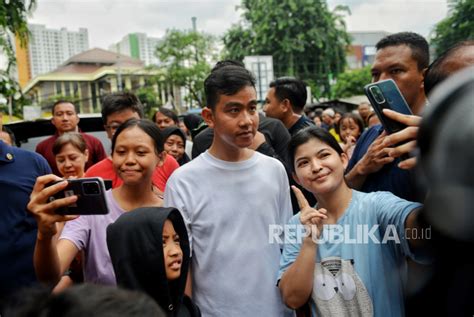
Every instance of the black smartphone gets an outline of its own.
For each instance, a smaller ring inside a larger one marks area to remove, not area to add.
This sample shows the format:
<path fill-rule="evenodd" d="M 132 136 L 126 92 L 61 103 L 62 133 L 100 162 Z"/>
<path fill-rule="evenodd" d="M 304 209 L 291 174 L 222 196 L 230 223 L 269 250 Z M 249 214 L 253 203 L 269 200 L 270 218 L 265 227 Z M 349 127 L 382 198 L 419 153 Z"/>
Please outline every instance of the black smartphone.
<path fill-rule="evenodd" d="M 403 129 L 407 126 L 385 116 L 382 110 L 385 109 L 389 109 L 407 115 L 413 115 L 408 105 L 393 79 L 389 79 L 378 82 L 369 84 L 364 87 L 364 91 L 381 123 L 388 134 L 394 133 Z"/>
<path fill-rule="evenodd" d="M 55 212 L 62 215 L 84 215 L 107 214 L 109 211 L 105 195 L 105 185 L 103 179 L 99 177 L 94 177 L 88 178 L 69 179 L 67 187 L 49 198 L 50 201 L 75 195 L 79 196 L 76 202 L 68 206 L 59 208 Z"/>

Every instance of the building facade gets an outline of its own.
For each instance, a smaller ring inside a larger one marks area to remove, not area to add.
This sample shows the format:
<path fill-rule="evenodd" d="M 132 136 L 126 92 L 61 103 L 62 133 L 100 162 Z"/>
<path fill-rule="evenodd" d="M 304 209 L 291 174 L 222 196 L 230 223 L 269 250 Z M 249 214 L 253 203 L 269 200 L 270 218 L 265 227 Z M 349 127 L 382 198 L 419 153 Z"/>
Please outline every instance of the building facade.
<path fill-rule="evenodd" d="M 144 62 L 146 66 L 153 65 L 157 65 L 159 62 L 158 58 L 155 56 L 156 46 L 160 43 L 160 39 L 156 38 L 150 37 L 143 33 L 131 33 L 123 37 L 123 38 L 119 43 L 113 44 L 109 46 L 109 50 L 115 52 L 129 56 L 140 60 Z"/>
<path fill-rule="evenodd" d="M 81 28 L 77 31 L 69 31 L 65 28 L 57 29 L 48 29 L 45 25 L 33 24 L 29 24 L 28 27 L 31 34 L 28 42 L 26 46 L 22 47 L 17 39 L 15 45 L 17 58 L 18 72 L 18 78 L 21 86 L 24 87 L 33 78 L 39 75 L 47 73 L 55 69 L 72 56 L 89 49 L 88 29 Z"/>
<path fill-rule="evenodd" d="M 28 95 L 32 100 L 34 105 L 42 105 L 47 112 L 52 100 L 59 97 L 71 99 L 79 107 L 80 113 L 96 113 L 101 111 L 100 101 L 103 96 L 113 92 L 126 90 L 134 92 L 145 87 L 152 87 L 154 91 L 159 97 L 160 103 L 164 104 L 167 100 L 168 96 L 173 95 L 173 87 L 164 83 L 158 83 L 152 79 L 159 75 L 158 71 L 145 69 L 143 61 L 123 55 L 101 49 L 96 48 L 81 53 L 72 57 L 55 70 L 46 74 L 40 75 L 31 80 L 23 90 L 24 94 Z"/>

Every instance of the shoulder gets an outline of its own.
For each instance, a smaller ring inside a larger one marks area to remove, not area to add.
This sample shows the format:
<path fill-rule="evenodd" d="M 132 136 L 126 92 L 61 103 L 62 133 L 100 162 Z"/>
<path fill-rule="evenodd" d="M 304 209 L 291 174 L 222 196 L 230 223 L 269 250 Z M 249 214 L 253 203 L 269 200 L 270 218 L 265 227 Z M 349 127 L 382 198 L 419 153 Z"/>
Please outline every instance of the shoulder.
<path fill-rule="evenodd" d="M 92 135 L 85 133 L 81 133 L 85 140 L 88 144 L 96 149 L 99 148 L 103 149 L 103 146 L 100 140 Z"/>
<path fill-rule="evenodd" d="M 112 162 L 109 158 L 106 158 L 102 160 L 93 165 L 87 169 L 87 173 L 95 171 L 99 172 L 100 171 L 105 169 L 109 169 L 113 167 L 113 163 Z"/>
<path fill-rule="evenodd" d="M 24 168 L 30 171 L 35 168 L 40 174 L 44 174 L 52 172 L 49 165 L 45 158 L 39 154 L 35 152 L 30 151 L 15 147 L 8 147 L 9 151 L 12 153 L 15 158 L 16 162 L 16 169 L 22 169 Z"/>
<path fill-rule="evenodd" d="M 39 143 L 37 145 L 36 149 L 37 151 L 43 149 L 48 146 L 53 144 L 57 138 L 56 134 L 45 139 Z"/>

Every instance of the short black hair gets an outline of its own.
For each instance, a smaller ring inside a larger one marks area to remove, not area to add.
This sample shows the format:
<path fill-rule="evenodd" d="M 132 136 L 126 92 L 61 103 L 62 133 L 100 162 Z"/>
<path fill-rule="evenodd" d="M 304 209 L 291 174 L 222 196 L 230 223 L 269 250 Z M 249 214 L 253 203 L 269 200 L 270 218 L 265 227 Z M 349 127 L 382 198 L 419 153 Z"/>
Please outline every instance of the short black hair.
<path fill-rule="evenodd" d="M 376 49 L 377 51 L 384 48 L 392 46 L 406 45 L 411 49 L 412 53 L 412 58 L 416 61 L 418 66 L 418 70 L 422 70 L 428 67 L 430 58 L 429 51 L 429 45 L 425 38 L 417 33 L 409 32 L 400 32 L 393 34 L 389 35 L 381 39 L 376 45 Z"/>
<path fill-rule="evenodd" d="M 288 145 L 289 155 L 290 162 L 292 171 L 295 172 L 295 167 L 294 163 L 296 151 L 298 147 L 308 142 L 312 139 L 316 139 L 328 145 L 336 151 L 340 155 L 344 153 L 341 147 L 337 141 L 328 131 L 323 128 L 318 127 L 314 126 L 309 126 L 299 131 L 294 135 L 292 137 Z"/>
<path fill-rule="evenodd" d="M 51 294 L 51 290 L 45 287 L 40 287 L 24 289 L 15 294 L 6 305 L 3 312 L 5 316 L 14 316 L 18 317 L 39 316 L 49 317 L 58 316 L 70 317 L 83 316 L 119 316 L 132 317 L 147 316 L 162 317 L 166 316 L 164 312 L 152 298 L 141 292 L 121 289 L 116 287 L 91 284 L 85 284 L 75 285 L 58 294 Z"/>
<path fill-rule="evenodd" d="M 167 117 L 172 119 L 175 123 L 177 126 L 179 123 L 179 119 L 176 113 L 173 111 L 169 109 L 165 108 L 159 108 L 159 110 L 155 112 L 152 118 L 152 122 L 156 122 L 156 116 L 159 112 L 160 113 Z"/>
<path fill-rule="evenodd" d="M 249 86 L 255 88 L 255 79 L 251 72 L 244 68 L 241 62 L 226 60 L 217 63 L 211 71 L 210 75 L 204 80 L 204 88 L 206 96 L 206 106 L 212 110 L 215 110 L 215 107 L 218 102 L 220 95 L 225 95 L 229 96 L 235 94 L 245 87 Z"/>
<path fill-rule="evenodd" d="M 79 110 L 77 106 L 71 101 L 66 100 L 62 99 L 58 100 L 53 103 L 51 112 L 54 117 L 54 112 L 57 105 L 65 103 L 72 104 L 77 115 L 79 112 Z"/>
<path fill-rule="evenodd" d="M 149 120 L 145 119 L 137 119 L 133 118 L 126 121 L 120 125 L 114 134 L 111 141 L 112 157 L 113 155 L 116 143 L 117 137 L 126 129 L 137 126 L 138 127 L 153 139 L 155 147 L 155 153 L 158 155 L 164 151 L 164 143 L 163 136 L 160 130 L 157 125 Z"/>
<path fill-rule="evenodd" d="M 12 144 L 12 146 L 16 146 L 16 140 L 14 132 L 8 127 L 4 125 L 2 127 L 2 131 L 8 134 L 11 140 Z"/>
<path fill-rule="evenodd" d="M 450 74 L 446 71 L 445 67 L 452 58 L 455 58 L 458 53 L 465 48 L 472 46 L 474 46 L 474 40 L 468 40 L 459 42 L 449 48 L 434 60 L 430 65 L 427 70 L 425 74 L 424 81 L 424 87 L 425 95 L 428 96 L 434 87 L 447 78 Z"/>
<path fill-rule="evenodd" d="M 104 96 L 101 101 L 102 106 L 102 110 L 101 112 L 104 125 L 108 124 L 107 123 L 107 118 L 110 114 L 122 111 L 128 109 L 132 110 L 134 112 L 138 113 L 139 117 L 143 118 L 144 114 L 143 111 L 143 107 L 140 101 L 135 94 L 128 92 L 117 92 Z"/>
<path fill-rule="evenodd" d="M 304 81 L 297 79 L 293 77 L 280 77 L 270 83 L 270 88 L 275 88 L 275 95 L 280 102 L 287 98 L 290 101 L 293 111 L 299 114 L 303 109 L 306 103 L 307 98 L 307 94 L 306 85 Z"/>

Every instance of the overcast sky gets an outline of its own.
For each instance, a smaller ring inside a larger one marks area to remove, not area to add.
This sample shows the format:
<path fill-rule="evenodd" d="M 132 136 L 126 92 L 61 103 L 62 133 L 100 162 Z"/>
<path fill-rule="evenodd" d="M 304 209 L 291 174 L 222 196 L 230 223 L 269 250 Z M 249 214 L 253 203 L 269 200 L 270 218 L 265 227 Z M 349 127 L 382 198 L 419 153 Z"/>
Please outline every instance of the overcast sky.
<path fill-rule="evenodd" d="M 136 32 L 146 33 L 150 36 L 159 37 L 163 36 L 167 29 L 173 28 L 182 29 L 191 28 L 191 17 L 196 16 L 198 30 L 221 36 L 233 23 L 239 22 L 241 13 L 235 8 L 240 4 L 240 0 L 88 0 L 38 0 L 37 8 L 29 19 L 30 23 L 44 24 L 49 28 L 56 28 L 65 27 L 71 30 L 76 30 L 80 27 L 88 28 L 90 47 L 99 47 L 107 49 L 110 44 L 117 42 L 126 34 Z M 446 0 L 328 0 L 331 9 L 338 4 L 348 5 L 353 13 L 346 18 L 348 31 L 360 31 L 381 30 L 390 32 L 407 31 L 415 31 L 427 37 L 435 24 L 446 16 L 447 10 Z"/>

